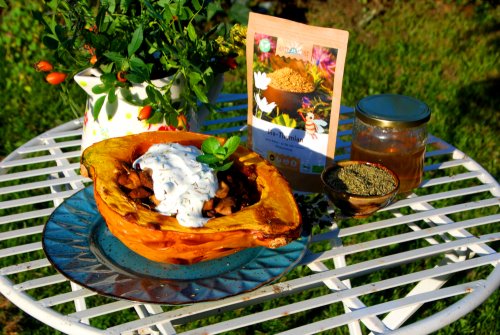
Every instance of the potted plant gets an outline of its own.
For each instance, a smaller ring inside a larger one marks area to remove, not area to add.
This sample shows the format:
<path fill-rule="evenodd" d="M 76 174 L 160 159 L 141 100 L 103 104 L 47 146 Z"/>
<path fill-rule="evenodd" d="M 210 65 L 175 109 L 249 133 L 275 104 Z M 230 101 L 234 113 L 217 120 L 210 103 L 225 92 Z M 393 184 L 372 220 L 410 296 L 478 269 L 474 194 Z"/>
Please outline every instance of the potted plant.
<path fill-rule="evenodd" d="M 176 0 L 104 1 L 80 0 L 70 1 L 52 0 L 47 3 L 48 9 L 39 17 L 46 29 L 43 39 L 44 44 L 55 52 L 56 66 L 44 61 L 35 64 L 38 70 L 48 72 L 46 79 L 50 84 L 60 85 L 64 97 L 68 99 L 70 78 L 76 76 L 76 81 L 89 95 L 84 121 L 84 134 L 93 137 L 85 146 L 104 138 L 116 136 L 140 132 L 141 129 L 124 129 L 126 123 L 131 124 L 139 122 L 143 130 L 186 128 L 192 113 L 196 113 L 209 106 L 217 80 L 225 72 L 237 66 L 236 57 L 244 53 L 246 29 L 237 24 L 230 27 L 225 23 L 215 24 L 214 15 L 223 11 L 219 1 L 198 0 L 194 1 Z M 86 129 L 91 121 L 103 128 L 108 121 L 118 121 L 119 125 L 110 125 L 108 129 L 90 134 Z M 125 104 L 129 108 L 125 116 L 118 116 L 119 106 Z"/>

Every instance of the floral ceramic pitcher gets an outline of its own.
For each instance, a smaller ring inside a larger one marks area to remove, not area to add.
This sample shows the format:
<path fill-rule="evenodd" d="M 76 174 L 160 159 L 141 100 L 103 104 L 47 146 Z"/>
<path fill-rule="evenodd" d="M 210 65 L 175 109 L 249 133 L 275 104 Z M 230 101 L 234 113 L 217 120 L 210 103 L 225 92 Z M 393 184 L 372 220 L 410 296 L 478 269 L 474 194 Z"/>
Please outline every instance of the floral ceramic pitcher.
<path fill-rule="evenodd" d="M 165 122 L 152 124 L 137 118 L 142 107 L 130 103 L 124 98 L 122 89 L 118 89 L 116 102 L 113 104 L 109 104 L 106 97 L 102 108 L 97 119 L 94 119 L 93 112 L 96 101 L 105 94 L 97 94 L 92 91 L 93 86 L 101 84 L 100 76 L 101 72 L 97 69 L 93 68 L 89 68 L 77 74 L 74 78 L 77 83 L 88 95 L 85 111 L 82 140 L 82 151 L 89 146 L 96 142 L 109 138 L 135 134 L 147 131 L 165 130 L 170 129 Z M 195 113 L 192 111 L 188 117 L 188 129 L 193 132 L 199 131 L 203 122 L 208 116 L 208 109 L 203 106 Z M 207 96 L 210 103 L 214 103 L 222 89 L 224 78 L 222 73 L 215 77 L 214 82 L 210 86 Z M 134 84 L 128 90 L 134 97 L 141 100 L 146 99 L 146 83 L 141 84 Z M 179 99 L 182 87 L 182 83 L 180 80 L 171 86 L 170 93 L 173 99 Z M 162 87 L 166 85 L 170 82 L 171 78 L 168 77 L 161 79 L 151 81 L 156 87 Z"/>
<path fill-rule="evenodd" d="M 93 68 L 89 68 L 77 74 L 74 78 L 77 83 L 88 95 L 84 117 L 83 133 L 82 140 L 82 151 L 93 143 L 109 138 L 122 136 L 149 131 L 160 130 L 168 125 L 165 123 L 148 124 L 145 120 L 139 120 L 138 116 L 142 107 L 130 103 L 126 101 L 122 93 L 121 89 L 117 89 L 117 101 L 111 105 L 106 98 L 97 119 L 94 119 L 93 112 L 96 101 L 105 94 L 97 94 L 92 91 L 93 86 L 101 84 L 100 76 L 101 72 L 97 69 Z M 147 98 L 146 91 L 146 84 L 134 84 L 129 90 L 132 95 L 137 98 L 142 100 Z M 170 93 L 174 99 L 178 98 L 180 95 L 181 84 L 174 84 L 171 88 Z M 159 87 L 166 85 L 170 79 L 165 78 L 154 81 L 153 84 Z"/>

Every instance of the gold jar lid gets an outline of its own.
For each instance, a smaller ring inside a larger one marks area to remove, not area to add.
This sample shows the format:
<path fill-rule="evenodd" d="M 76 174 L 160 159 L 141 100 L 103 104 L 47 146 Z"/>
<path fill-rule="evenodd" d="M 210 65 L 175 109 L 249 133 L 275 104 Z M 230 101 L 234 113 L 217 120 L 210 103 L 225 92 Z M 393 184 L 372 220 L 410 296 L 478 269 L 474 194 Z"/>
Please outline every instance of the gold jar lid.
<path fill-rule="evenodd" d="M 356 106 L 355 111 L 356 117 L 368 124 L 381 127 L 400 128 L 409 128 L 421 125 L 429 121 L 431 112 L 428 105 L 417 99 L 403 95 L 391 94 L 381 94 L 366 97 L 360 100 Z"/>

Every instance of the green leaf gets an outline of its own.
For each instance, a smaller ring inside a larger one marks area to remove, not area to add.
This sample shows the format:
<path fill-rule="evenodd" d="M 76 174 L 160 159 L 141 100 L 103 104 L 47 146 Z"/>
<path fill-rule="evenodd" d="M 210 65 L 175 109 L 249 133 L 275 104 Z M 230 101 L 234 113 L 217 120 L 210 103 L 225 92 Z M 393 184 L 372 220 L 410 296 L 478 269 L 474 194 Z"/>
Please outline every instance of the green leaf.
<path fill-rule="evenodd" d="M 110 35 L 116 34 L 118 28 L 119 28 L 121 20 L 114 20 L 108 16 L 105 16 L 103 21 L 102 26 L 98 27 L 102 30 L 105 31 Z M 120 39 L 116 40 L 122 43 L 126 43 L 127 42 Z M 117 50 L 114 48 L 110 48 L 110 50 Z"/>
<path fill-rule="evenodd" d="M 112 13 L 114 13 L 116 9 L 116 1 L 114 0 L 102 0 L 102 5 L 108 7 L 108 10 Z"/>
<path fill-rule="evenodd" d="M 190 22 L 187 27 L 187 29 L 188 35 L 191 41 L 196 41 L 197 37 L 196 31 L 192 23 Z"/>
<path fill-rule="evenodd" d="M 153 110 L 153 113 L 147 121 L 147 122 L 151 124 L 155 124 L 164 122 L 164 115 L 161 111 L 157 110 Z"/>
<path fill-rule="evenodd" d="M 144 82 L 147 78 L 139 74 L 134 73 L 130 73 L 125 76 L 127 80 L 128 80 L 133 83 L 140 83 Z"/>
<path fill-rule="evenodd" d="M 94 107 L 92 113 L 94 119 L 97 120 L 100 112 L 104 103 L 106 96 L 102 96 L 96 100 L 94 104 Z"/>
<path fill-rule="evenodd" d="M 247 5 L 241 3 L 235 2 L 231 7 L 229 11 L 229 17 L 230 17 L 235 21 L 242 24 L 246 25 L 248 24 L 248 20 L 250 9 Z"/>
<path fill-rule="evenodd" d="M 224 171 L 228 170 L 232 165 L 234 163 L 231 161 L 232 162 L 228 162 L 221 166 L 215 167 L 214 170 L 219 171 Z"/>
<path fill-rule="evenodd" d="M 155 88 L 152 86 L 148 85 L 146 88 L 146 92 L 147 96 L 150 101 L 155 102 L 156 100 L 156 96 L 157 92 Z"/>
<path fill-rule="evenodd" d="M 149 100 L 150 100 L 152 104 L 157 105 L 161 105 L 164 109 L 168 106 L 166 104 L 170 105 L 169 101 L 166 100 L 163 96 L 161 92 L 156 89 L 153 85 L 148 85 L 146 88 L 146 92 Z M 165 109 L 164 112 L 166 111 Z"/>
<path fill-rule="evenodd" d="M 114 62 L 121 63 L 127 61 L 127 58 L 123 56 L 120 53 L 116 52 L 105 52 L 104 55 L 106 57 L 112 61 Z"/>
<path fill-rule="evenodd" d="M 202 8 L 198 0 L 192 0 L 191 2 L 195 11 L 199 11 Z"/>
<path fill-rule="evenodd" d="M 204 163 L 209 165 L 218 163 L 219 161 L 220 160 L 216 157 L 210 154 L 204 154 L 196 157 L 196 160 L 199 162 Z"/>
<path fill-rule="evenodd" d="M 130 68 L 133 73 L 137 76 L 143 77 L 140 81 L 135 81 L 138 82 L 143 82 L 148 80 L 150 76 L 150 66 L 149 66 L 140 58 L 136 56 L 132 56 L 130 60 Z"/>
<path fill-rule="evenodd" d="M 219 147 L 220 149 L 220 144 L 218 140 L 214 137 L 210 137 L 208 138 L 202 142 L 202 146 L 201 147 L 202 151 L 206 154 L 214 154 Z"/>
<path fill-rule="evenodd" d="M 200 83 L 202 80 L 203 79 L 201 74 L 197 72 L 193 72 L 189 73 L 189 80 L 190 84 L 194 86 L 195 85 L 200 84 Z"/>
<path fill-rule="evenodd" d="M 147 13 L 149 14 L 156 18 L 156 19 L 161 21 L 162 19 L 162 18 L 159 12 L 153 6 L 150 1 L 144 1 L 144 4 L 147 8 L 149 12 Z M 161 7 L 165 5 L 161 2 L 157 4 L 161 5 L 159 6 Z"/>
<path fill-rule="evenodd" d="M 100 84 L 92 87 L 92 92 L 95 94 L 101 94 L 106 93 L 109 89 L 110 88 L 106 85 L 104 84 Z"/>
<path fill-rule="evenodd" d="M 116 92 L 115 89 L 110 89 L 108 92 L 108 103 L 110 104 L 114 104 L 117 100 Z"/>
<path fill-rule="evenodd" d="M 175 112 L 171 112 L 166 115 L 167 120 L 166 120 L 168 125 L 173 127 L 177 127 L 178 123 L 177 114 Z"/>
<path fill-rule="evenodd" d="M 98 11 L 97 15 L 96 16 L 95 23 L 97 26 L 99 31 L 100 31 L 104 23 L 106 16 L 106 9 L 105 7 L 101 7 Z"/>
<path fill-rule="evenodd" d="M 56 50 L 58 48 L 59 44 L 59 42 L 56 36 L 54 35 L 44 35 L 42 39 L 43 44 L 48 48 L 52 50 Z"/>
<path fill-rule="evenodd" d="M 214 153 L 216 156 L 223 160 L 228 157 L 227 153 L 227 149 L 221 146 L 219 147 L 218 147 Z"/>
<path fill-rule="evenodd" d="M 110 63 L 108 64 L 104 64 L 100 67 L 102 71 L 106 74 L 110 74 L 113 69 L 114 65 L 114 63 Z M 104 81 L 102 77 L 104 76 L 101 76 L 101 81 Z"/>
<path fill-rule="evenodd" d="M 192 89 L 199 101 L 207 104 L 211 102 L 209 102 L 208 98 L 204 92 L 200 87 L 201 86 L 196 85 L 192 87 Z"/>
<path fill-rule="evenodd" d="M 143 28 L 141 24 L 134 32 L 132 37 L 132 41 L 128 44 L 127 50 L 130 58 L 140 47 L 143 41 Z"/>
<path fill-rule="evenodd" d="M 222 10 L 222 9 L 220 5 L 221 4 L 210 2 L 207 7 L 207 20 L 211 20 L 214 15 L 218 12 Z"/>
<path fill-rule="evenodd" d="M 66 30 L 64 29 L 66 28 L 60 25 L 56 25 L 54 29 L 54 33 L 58 41 L 64 41 L 67 39 L 65 35 Z"/>
<path fill-rule="evenodd" d="M 227 150 L 227 154 L 228 156 L 235 152 L 238 147 L 240 143 L 240 137 L 236 136 L 231 136 L 224 144 L 224 146 Z"/>
<path fill-rule="evenodd" d="M 120 3 L 120 9 L 124 12 L 128 11 L 128 9 L 132 1 L 133 0 L 121 0 Z"/>
<path fill-rule="evenodd" d="M 116 75 L 113 73 L 106 73 L 100 76 L 101 83 L 102 82 L 108 89 L 114 86 L 116 79 Z"/>

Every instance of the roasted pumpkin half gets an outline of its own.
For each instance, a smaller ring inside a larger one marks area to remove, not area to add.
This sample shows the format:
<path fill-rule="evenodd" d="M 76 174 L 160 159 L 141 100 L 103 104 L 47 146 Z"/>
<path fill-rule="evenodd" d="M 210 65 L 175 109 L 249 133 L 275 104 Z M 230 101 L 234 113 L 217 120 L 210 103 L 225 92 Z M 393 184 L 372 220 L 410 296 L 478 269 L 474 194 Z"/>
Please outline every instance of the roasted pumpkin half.
<path fill-rule="evenodd" d="M 133 161 L 145 153 L 153 144 L 175 142 L 185 145 L 193 145 L 200 148 L 202 143 L 208 136 L 202 134 L 187 132 L 165 132 L 161 131 L 132 135 L 105 140 L 92 145 L 83 152 L 81 160 L 81 174 L 94 180 L 94 195 L 98 209 L 112 234 L 133 251 L 153 261 L 178 264 L 192 264 L 228 255 L 246 248 L 260 246 L 275 248 L 282 246 L 299 237 L 301 230 L 301 215 L 288 183 L 276 168 L 257 154 L 240 145 L 232 156 L 233 168 L 252 179 L 257 193 L 256 202 L 230 215 L 212 218 L 201 228 L 191 228 L 180 225 L 175 217 L 164 215 L 131 199 L 118 183 L 119 176 L 130 167 Z"/>

